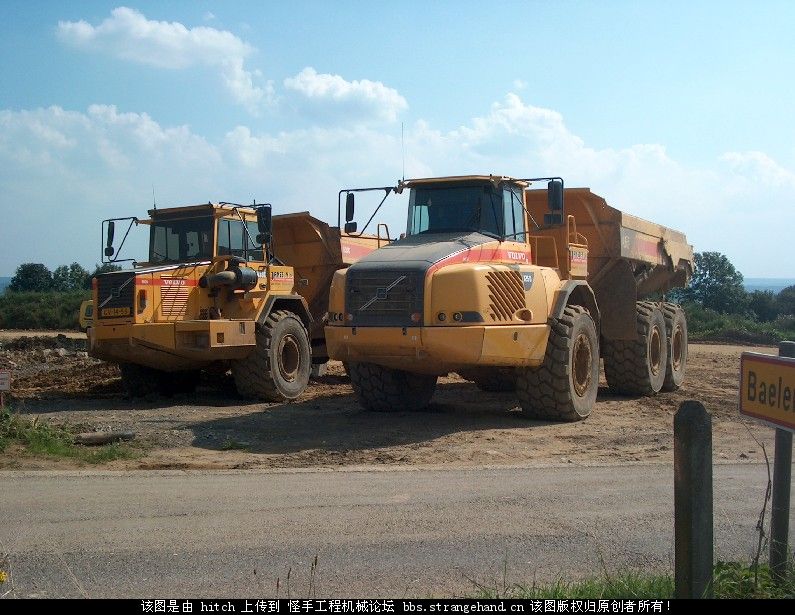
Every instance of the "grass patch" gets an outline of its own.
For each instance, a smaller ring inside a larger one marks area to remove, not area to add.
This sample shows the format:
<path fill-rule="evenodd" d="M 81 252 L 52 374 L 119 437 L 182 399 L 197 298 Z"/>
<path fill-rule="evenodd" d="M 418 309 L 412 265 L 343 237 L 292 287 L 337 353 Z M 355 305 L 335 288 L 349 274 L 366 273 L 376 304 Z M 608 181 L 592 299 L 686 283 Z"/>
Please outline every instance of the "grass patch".
<path fill-rule="evenodd" d="M 716 566 L 714 572 L 716 598 L 767 598 L 771 599 L 788 598 L 795 598 L 795 565 L 791 565 L 787 576 L 782 584 L 778 585 L 772 579 L 769 565 L 760 565 L 755 571 L 753 567 L 736 562 L 719 562 Z"/>
<path fill-rule="evenodd" d="M 99 464 L 121 459 L 131 459 L 140 455 L 127 445 L 117 443 L 96 447 L 84 447 L 75 444 L 73 434 L 68 428 L 39 422 L 38 418 L 27 419 L 14 412 L 9 408 L 3 408 L 0 412 L 0 452 L 4 452 L 11 444 L 19 444 L 29 454 L 35 456 L 58 457 L 74 459 L 89 464 Z"/>
<path fill-rule="evenodd" d="M 551 583 L 526 585 L 504 585 L 502 589 L 478 586 L 477 598 L 539 599 L 669 599 L 674 597 L 674 580 L 672 575 L 625 572 L 619 574 L 568 582 L 561 579 Z M 786 579 L 779 585 L 773 582 L 768 565 L 761 565 L 757 568 L 737 562 L 717 562 L 714 571 L 714 598 L 751 598 L 778 599 L 795 597 L 795 567 L 791 568 Z"/>
<path fill-rule="evenodd" d="M 504 586 L 502 590 L 480 587 L 478 597 L 485 598 L 539 599 L 587 598 L 592 599 L 658 599 L 671 597 L 674 592 L 673 578 L 669 575 L 653 575 L 631 572 L 627 572 L 612 576 L 607 576 L 570 582 L 559 579 L 550 583 Z"/>

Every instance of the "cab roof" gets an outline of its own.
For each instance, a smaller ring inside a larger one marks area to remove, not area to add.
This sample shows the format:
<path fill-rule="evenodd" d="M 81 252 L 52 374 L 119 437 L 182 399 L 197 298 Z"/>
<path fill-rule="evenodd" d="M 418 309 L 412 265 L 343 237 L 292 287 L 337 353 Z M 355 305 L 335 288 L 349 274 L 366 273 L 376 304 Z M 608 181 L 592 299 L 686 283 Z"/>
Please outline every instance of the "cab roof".
<path fill-rule="evenodd" d="M 529 182 L 524 181 L 507 176 L 493 175 L 466 175 L 464 176 L 449 176 L 429 178 L 421 178 L 402 180 L 399 184 L 399 188 L 411 188 L 415 186 L 446 183 L 453 184 L 462 184 L 469 183 L 490 182 L 496 186 L 503 183 L 508 183 L 525 188 L 529 186 Z"/>
<path fill-rule="evenodd" d="M 255 214 L 255 210 L 250 206 L 245 206 L 222 202 L 218 203 L 206 202 L 208 203 L 165 208 L 151 209 L 147 212 L 151 218 L 166 217 L 183 214 L 205 215 L 210 214 L 221 216 L 232 212 L 235 208 L 242 214 Z"/>

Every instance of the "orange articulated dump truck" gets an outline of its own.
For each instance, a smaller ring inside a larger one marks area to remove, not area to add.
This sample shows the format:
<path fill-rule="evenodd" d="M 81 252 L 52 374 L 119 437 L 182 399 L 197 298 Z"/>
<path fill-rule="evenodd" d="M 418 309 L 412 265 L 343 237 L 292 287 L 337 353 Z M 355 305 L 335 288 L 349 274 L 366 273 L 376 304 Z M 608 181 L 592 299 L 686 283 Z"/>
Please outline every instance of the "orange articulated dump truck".
<path fill-rule="evenodd" d="M 671 288 L 685 285 L 692 273 L 693 253 L 683 234 L 621 212 L 587 189 L 565 189 L 561 178 L 520 179 L 488 175 L 404 180 L 393 191 L 410 190 L 406 236 L 365 256 L 352 266 L 334 273 L 326 334 L 330 357 L 346 362 L 359 403 L 368 409 L 382 411 L 421 408 L 431 401 L 438 376 L 454 371 L 486 390 L 515 390 L 526 416 L 571 421 L 588 417 L 596 400 L 601 356 L 610 389 L 627 394 L 649 395 L 678 388 L 684 379 L 687 359 L 687 326 L 682 309 L 659 299 Z M 346 220 L 354 219 L 354 188 L 346 193 Z M 535 182 L 547 184 L 545 189 L 532 189 Z"/>
<path fill-rule="evenodd" d="M 295 399 L 306 389 L 313 366 L 327 362 L 323 327 L 332 275 L 366 253 L 388 243 L 388 239 L 370 235 L 350 237 L 305 212 L 272 217 L 270 206 L 247 206 L 225 203 L 210 204 L 149 210 L 150 219 L 125 218 L 103 221 L 105 262 L 121 262 L 113 245 L 116 226 L 127 224 L 122 246 L 133 225 L 149 226 L 149 254 L 145 262 L 133 262 L 133 269 L 98 275 L 93 281 L 93 321 L 88 330 L 90 355 L 119 364 L 126 392 L 135 397 L 153 392 L 170 393 L 191 391 L 196 386 L 202 369 L 220 376 L 230 370 L 240 395 L 272 402 Z"/>

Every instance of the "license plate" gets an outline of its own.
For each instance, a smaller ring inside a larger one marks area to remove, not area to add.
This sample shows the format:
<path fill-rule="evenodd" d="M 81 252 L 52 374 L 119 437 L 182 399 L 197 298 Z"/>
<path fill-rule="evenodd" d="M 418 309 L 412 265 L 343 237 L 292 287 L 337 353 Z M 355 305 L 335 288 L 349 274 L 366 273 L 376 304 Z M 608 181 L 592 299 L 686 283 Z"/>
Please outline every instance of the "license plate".
<path fill-rule="evenodd" d="M 118 307 L 116 308 L 103 308 L 101 314 L 104 317 L 111 317 L 130 316 L 130 307 Z"/>

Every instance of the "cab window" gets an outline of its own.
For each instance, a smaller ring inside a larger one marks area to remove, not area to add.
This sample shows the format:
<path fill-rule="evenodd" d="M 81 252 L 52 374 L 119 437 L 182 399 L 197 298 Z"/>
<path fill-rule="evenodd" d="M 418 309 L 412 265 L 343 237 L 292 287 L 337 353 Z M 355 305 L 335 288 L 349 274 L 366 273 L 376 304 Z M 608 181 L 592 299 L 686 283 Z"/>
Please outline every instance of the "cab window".
<path fill-rule="evenodd" d="M 179 262 L 194 260 L 208 259 L 212 256 L 211 249 L 211 218 L 207 217 L 155 220 L 151 227 L 149 261 L 156 263 Z"/>
<path fill-rule="evenodd" d="M 218 256 L 229 255 L 236 256 L 248 260 L 264 260 L 263 251 L 260 246 L 255 245 L 253 241 L 256 237 L 257 229 L 256 221 L 247 221 L 245 230 L 241 220 L 220 219 L 218 223 L 218 248 L 217 252 Z"/>
<path fill-rule="evenodd" d="M 525 219 L 521 191 L 511 188 L 504 188 L 503 193 L 504 231 L 505 238 L 509 240 L 521 241 L 525 241 Z"/>

